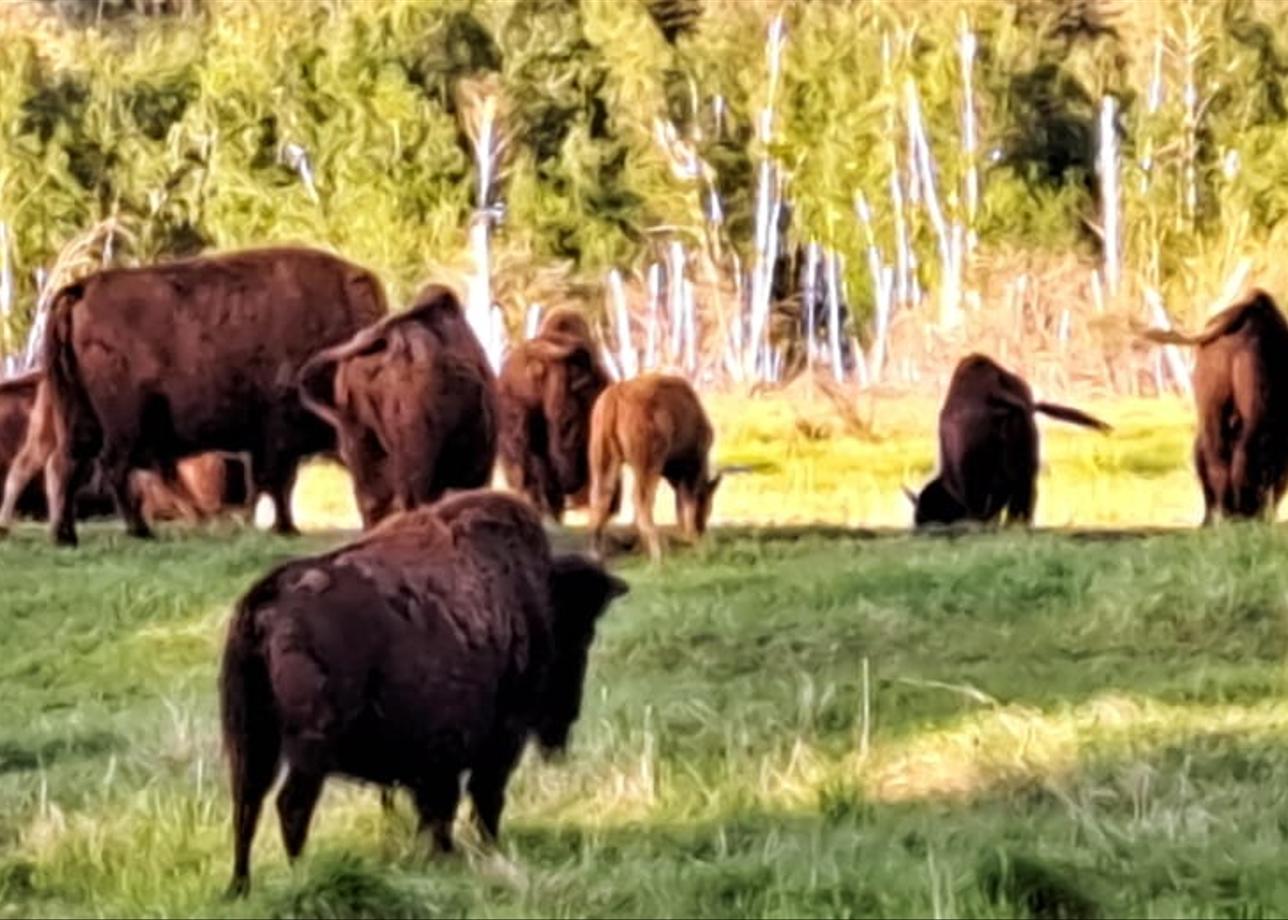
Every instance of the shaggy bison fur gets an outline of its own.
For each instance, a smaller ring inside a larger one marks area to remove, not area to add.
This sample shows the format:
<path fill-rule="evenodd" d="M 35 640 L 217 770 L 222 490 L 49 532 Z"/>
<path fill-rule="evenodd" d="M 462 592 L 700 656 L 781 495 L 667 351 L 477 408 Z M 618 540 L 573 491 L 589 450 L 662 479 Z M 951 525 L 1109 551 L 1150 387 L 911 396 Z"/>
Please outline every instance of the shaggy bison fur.
<path fill-rule="evenodd" d="M 571 309 L 560 309 L 548 314 L 537 336 L 516 346 L 506 358 L 498 378 L 499 430 L 499 454 L 503 473 L 511 488 L 528 498 L 539 510 L 559 520 L 570 498 L 574 506 L 585 503 L 589 482 L 588 454 L 590 415 L 597 397 L 612 381 L 596 357 L 585 319 Z"/>
<path fill-rule="evenodd" d="M 628 586 L 586 558 L 552 555 L 537 513 L 519 499 L 493 492 L 469 492 L 388 519 L 356 542 L 327 554 L 284 564 L 256 583 L 239 602 L 229 628 L 220 679 L 223 736 L 231 771 L 235 846 L 232 893 L 248 890 L 251 846 L 261 807 L 284 762 L 287 776 L 276 800 L 286 850 L 292 859 L 300 855 L 324 780 L 332 773 L 412 791 L 424 830 L 438 850 L 452 849 L 451 828 L 465 772 L 479 830 L 487 840 L 497 836 L 507 781 L 530 737 L 546 751 L 563 750 L 579 711 L 587 660 L 598 617 Z"/>
<path fill-rule="evenodd" d="M 1036 482 L 1039 469 L 1039 437 L 1034 415 L 1039 413 L 1105 432 L 1111 427 L 1079 410 L 1047 402 L 1035 402 L 1026 382 L 984 355 L 976 354 L 964 358 L 955 369 L 939 418 L 940 472 L 914 499 L 916 525 L 951 524 L 967 520 L 994 522 L 1004 513 L 1010 523 L 1031 523 L 1037 497 Z"/>
<path fill-rule="evenodd" d="M 36 474 L 43 469 L 55 450 L 54 426 L 42 373 L 35 371 L 0 383 L 0 479 L 5 485 L 4 503 L 0 507 L 0 533 L 8 530 L 15 515 L 44 520 L 48 507 L 42 481 L 36 482 Z M 190 520 L 212 516 L 233 508 L 244 508 L 250 498 L 246 480 L 249 470 L 243 458 L 206 453 L 179 462 L 176 482 L 167 483 L 153 471 L 135 470 L 130 486 L 148 520 L 179 518 Z M 110 515 L 115 511 L 115 501 L 97 469 L 75 497 L 77 519 Z"/>
<path fill-rule="evenodd" d="M 299 376 L 305 405 L 336 428 L 341 457 L 352 474 L 357 502 L 367 528 L 393 513 L 435 501 L 450 489 L 468 489 L 487 485 L 495 462 L 497 403 L 495 379 L 483 350 L 467 322 L 457 298 L 448 288 L 432 285 L 423 290 L 410 310 L 387 318 L 309 360 Z"/>
<path fill-rule="evenodd" d="M 662 557 L 662 540 L 651 515 L 659 479 L 665 478 L 675 492 L 677 519 L 686 537 L 693 542 L 704 533 L 721 475 L 710 477 L 709 453 L 715 435 L 696 393 L 683 378 L 659 374 L 648 374 L 607 387 L 597 400 L 591 417 L 590 460 L 592 483 L 590 526 L 594 551 L 602 555 L 603 530 L 617 500 L 623 463 L 632 467 L 635 481 L 634 503 L 637 525 L 654 561 Z"/>
<path fill-rule="evenodd" d="M 74 544 L 77 536 L 67 500 L 88 477 L 96 458 L 133 536 L 146 537 L 150 532 L 128 483 L 132 469 L 154 469 L 173 482 L 177 459 L 206 451 L 249 453 L 255 488 L 273 498 L 278 532 L 295 533 L 289 500 L 300 460 L 335 448 L 333 430 L 303 408 L 296 386 L 297 373 L 308 358 L 376 321 L 386 312 L 383 290 L 375 275 L 329 254 L 299 247 L 245 251 L 148 267 L 104 270 L 60 290 L 49 313 L 44 362 L 56 426 L 56 447 L 49 465 L 51 522 L 56 542 Z"/>
<path fill-rule="evenodd" d="M 1219 517 L 1248 518 L 1274 514 L 1288 484 L 1288 363 L 1288 325 L 1272 297 L 1260 289 L 1212 318 L 1201 333 L 1190 335 L 1153 329 L 1145 335 L 1153 341 L 1198 346 L 1193 382 L 1199 429 L 1194 445 L 1194 462 L 1205 500 L 1205 525 Z"/>

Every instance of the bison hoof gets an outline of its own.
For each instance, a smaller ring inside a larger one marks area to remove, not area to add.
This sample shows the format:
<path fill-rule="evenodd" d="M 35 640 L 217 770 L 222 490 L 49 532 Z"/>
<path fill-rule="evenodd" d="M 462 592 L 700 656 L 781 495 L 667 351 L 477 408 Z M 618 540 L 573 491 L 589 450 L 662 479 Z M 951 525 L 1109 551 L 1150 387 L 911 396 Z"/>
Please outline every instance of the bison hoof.
<path fill-rule="evenodd" d="M 66 548 L 76 548 L 78 545 L 78 536 L 73 532 L 65 532 L 61 531 L 54 534 L 53 541 L 56 546 Z"/>
<path fill-rule="evenodd" d="M 250 887 L 248 878 L 240 877 L 232 880 L 224 893 L 223 898 L 226 901 L 232 901 L 241 899 L 247 896 Z"/>

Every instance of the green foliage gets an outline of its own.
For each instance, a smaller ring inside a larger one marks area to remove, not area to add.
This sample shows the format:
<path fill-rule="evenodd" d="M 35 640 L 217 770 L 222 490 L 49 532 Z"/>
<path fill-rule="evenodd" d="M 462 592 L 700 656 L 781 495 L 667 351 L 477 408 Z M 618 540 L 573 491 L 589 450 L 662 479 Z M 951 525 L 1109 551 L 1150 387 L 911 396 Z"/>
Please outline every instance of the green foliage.
<path fill-rule="evenodd" d="M 705 234 L 699 186 L 676 175 L 654 136 L 655 120 L 669 118 L 710 166 L 725 209 L 724 238 L 747 261 L 751 257 L 756 159 L 770 152 L 784 167 L 795 219 L 788 245 L 817 238 L 845 254 L 848 286 L 861 317 L 871 301 L 863 231 L 852 208 L 859 191 L 871 202 L 876 242 L 893 261 L 892 167 L 908 178 L 905 85 L 914 81 L 925 119 L 946 219 L 966 222 L 963 182 L 972 165 L 982 170 L 982 201 L 973 226 L 985 246 L 1095 253 L 1100 220 L 1095 165 L 1100 99 L 1110 93 L 1120 102 L 1127 261 L 1158 287 L 1193 285 L 1186 262 L 1228 248 L 1228 225 L 1238 220 L 1243 243 L 1269 240 L 1288 212 L 1288 24 L 1266 0 L 1207 0 L 1190 4 L 1073 0 L 944 0 L 931 5 L 879 0 L 748 2 L 744 0 L 633 0 L 623 3 L 485 0 L 243 3 L 230 0 L 17 3 L 0 21 L 0 216 L 14 232 L 20 316 L 31 308 L 33 277 L 78 230 L 113 214 L 133 231 L 118 257 L 142 261 L 216 247 L 295 241 L 322 242 L 378 270 L 402 299 L 436 266 L 460 266 L 474 194 L 474 164 L 455 106 L 462 79 L 488 73 L 498 79 L 512 147 L 493 197 L 506 205 L 495 241 L 499 265 L 567 262 L 582 280 L 597 281 L 611 266 L 639 270 L 669 234 L 696 244 Z M 765 35 L 781 9 L 788 35 L 769 151 L 755 141 L 755 125 L 768 98 Z M 979 39 L 973 98 L 981 135 L 973 163 L 962 148 L 960 34 L 966 24 Z M 938 240 L 923 208 L 906 213 L 923 288 L 936 284 Z M 316 201 L 283 156 L 287 144 L 304 147 L 316 178 Z M 1189 145 L 1183 86 L 1193 74 L 1199 122 Z M 1149 100 L 1157 43 L 1163 45 L 1161 101 Z M 1184 204 L 1190 166 L 1198 188 L 1195 214 Z M 718 126 L 712 105 L 716 96 L 726 105 Z"/>

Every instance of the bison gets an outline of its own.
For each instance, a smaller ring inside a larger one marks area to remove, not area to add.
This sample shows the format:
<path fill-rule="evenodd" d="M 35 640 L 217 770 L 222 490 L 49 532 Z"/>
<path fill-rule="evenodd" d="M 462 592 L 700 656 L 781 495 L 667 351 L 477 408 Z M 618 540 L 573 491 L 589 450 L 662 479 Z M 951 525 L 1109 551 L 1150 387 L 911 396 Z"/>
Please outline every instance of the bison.
<path fill-rule="evenodd" d="M 303 408 L 296 386 L 297 373 L 310 357 L 379 319 L 387 311 L 382 287 L 374 275 L 335 256 L 305 248 L 274 248 L 203 257 L 143 268 L 103 270 L 63 288 L 52 301 L 45 340 L 45 367 L 55 423 L 56 447 L 48 467 L 51 524 L 56 542 L 74 545 L 77 538 L 68 499 L 88 477 L 96 458 L 132 535 L 145 538 L 151 533 L 128 486 L 132 469 L 154 469 L 173 482 L 177 459 L 206 451 L 247 452 L 256 490 L 272 497 L 278 533 L 295 533 L 289 499 L 301 459 L 334 449 L 333 430 Z"/>
<path fill-rule="evenodd" d="M 5 483 L 4 503 L 0 506 L 0 534 L 8 530 L 15 515 L 39 519 L 46 518 L 48 505 L 42 484 L 34 482 L 37 473 L 44 468 L 54 449 L 54 427 L 42 373 L 35 371 L 0 382 L 0 480 Z M 198 519 L 247 505 L 250 496 L 245 482 L 249 470 L 242 458 L 207 453 L 179 462 L 176 482 L 168 483 L 152 471 L 134 471 L 130 487 L 142 506 L 142 512 L 148 520 L 171 518 Z M 97 469 L 76 496 L 77 519 L 110 515 L 115 509 L 113 498 Z"/>
<path fill-rule="evenodd" d="M 1288 484 L 1288 365 L 1288 325 L 1272 297 L 1260 289 L 1210 319 L 1203 331 L 1194 335 L 1151 329 L 1145 337 L 1157 342 L 1198 346 L 1193 383 L 1199 428 L 1194 447 L 1194 461 L 1205 501 L 1204 525 L 1213 523 L 1217 517 L 1248 518 L 1274 514 Z"/>
<path fill-rule="evenodd" d="M 404 511 L 438 499 L 447 489 L 471 489 L 488 483 L 496 458 L 496 383 L 484 351 L 469 326 L 457 298 L 448 288 L 432 285 L 423 290 L 410 310 L 383 320 L 311 358 L 300 373 L 300 388 L 306 406 L 333 426 L 338 435 L 340 456 L 352 474 L 356 498 L 366 528 L 396 511 Z"/>
<path fill-rule="evenodd" d="M 235 849 L 231 894 L 248 891 L 250 851 L 261 807 L 284 762 L 287 775 L 276 800 L 285 848 L 292 861 L 301 853 L 324 780 L 333 774 L 409 790 L 435 849 L 452 850 L 451 828 L 466 771 L 477 824 L 485 839 L 496 840 L 508 779 L 530 737 L 547 753 L 564 749 L 579 712 L 588 654 L 599 616 L 628 587 L 587 558 L 553 555 L 536 511 L 504 493 L 475 491 L 390 517 L 357 541 L 334 552 L 281 565 L 250 588 L 238 604 L 229 627 L 220 676 L 222 730 L 231 774 Z"/>
<path fill-rule="evenodd" d="M 596 555 L 603 555 L 603 529 L 617 500 L 623 463 L 632 467 L 635 481 L 635 510 L 637 526 L 655 562 L 662 556 L 661 538 L 651 516 L 659 479 L 664 477 L 675 491 L 677 519 L 686 537 L 693 542 L 704 533 L 721 475 L 710 476 L 708 455 L 713 441 L 713 429 L 695 392 L 683 378 L 660 374 L 648 374 L 607 387 L 597 401 L 592 412 L 589 459 L 592 479 L 590 523 L 592 546 Z"/>
<path fill-rule="evenodd" d="M 1039 464 L 1039 443 L 1035 412 L 1105 432 L 1111 430 L 1107 424 L 1079 410 L 1046 402 L 1035 402 L 1027 383 L 986 356 L 976 353 L 961 360 L 955 370 L 939 417 L 940 473 L 917 495 L 909 495 L 915 506 L 914 525 L 951 524 L 967 520 L 994 522 L 1004 513 L 1010 523 L 1031 523 L 1036 501 Z"/>
<path fill-rule="evenodd" d="M 548 314 L 537 336 L 516 346 L 505 359 L 498 378 L 499 429 L 498 433 L 501 468 L 511 488 L 528 498 L 537 508 L 559 521 L 570 498 L 573 506 L 584 503 L 589 482 L 588 455 L 590 416 L 597 397 L 612 381 L 596 357 L 585 318 L 571 309 L 560 309 Z"/>

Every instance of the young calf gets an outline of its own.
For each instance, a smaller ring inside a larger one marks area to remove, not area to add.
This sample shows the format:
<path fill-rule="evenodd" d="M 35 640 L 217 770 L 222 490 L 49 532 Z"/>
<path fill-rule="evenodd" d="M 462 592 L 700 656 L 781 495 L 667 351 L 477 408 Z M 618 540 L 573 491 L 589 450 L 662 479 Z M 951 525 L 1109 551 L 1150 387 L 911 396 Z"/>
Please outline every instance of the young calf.
<path fill-rule="evenodd" d="M 393 516 L 356 542 L 332 552 L 282 565 L 255 584 L 240 601 L 230 624 L 220 675 L 221 719 L 231 774 L 235 844 L 232 895 L 249 889 L 251 846 L 262 804 L 285 761 L 287 775 L 276 801 L 286 851 L 292 860 L 301 854 L 325 779 L 337 774 L 412 791 L 424 831 L 440 851 L 452 850 L 451 829 L 465 772 L 479 830 L 487 841 L 497 837 L 507 781 L 530 737 L 546 752 L 563 750 L 578 716 L 587 662 L 598 618 L 628 587 L 587 558 L 553 555 L 536 512 L 516 497 L 482 491 L 458 494 L 432 506 Z"/>
<path fill-rule="evenodd" d="M 1004 513 L 1011 523 L 1030 523 L 1036 503 L 1036 484 L 1039 467 L 1039 439 L 1034 417 L 1035 412 L 1105 432 L 1110 426 L 1078 410 L 1046 402 L 1035 402 L 1025 381 L 982 354 L 973 354 L 963 359 L 956 368 L 939 419 L 940 473 L 913 499 L 915 526 L 956 523 L 965 519 L 992 523 Z"/>
<path fill-rule="evenodd" d="M 637 526 L 654 560 L 662 558 L 662 543 L 651 513 L 659 480 L 664 476 L 675 492 L 677 518 L 686 537 L 694 541 L 704 533 L 721 475 L 709 476 L 709 455 L 714 432 L 695 392 L 683 378 L 658 374 L 648 374 L 609 386 L 598 398 L 591 417 L 590 462 L 592 480 L 590 525 L 594 552 L 602 555 L 603 530 L 617 500 L 622 464 L 631 466 L 635 480 L 635 510 Z"/>
<path fill-rule="evenodd" d="M 1205 502 L 1204 524 L 1211 524 L 1218 515 L 1239 519 L 1273 515 L 1288 485 L 1288 345 L 1288 324 L 1270 295 L 1259 290 L 1213 317 L 1202 332 L 1192 335 L 1154 329 L 1145 334 L 1151 341 L 1198 346 L 1193 380 L 1199 430 L 1194 444 L 1194 459 Z"/>

